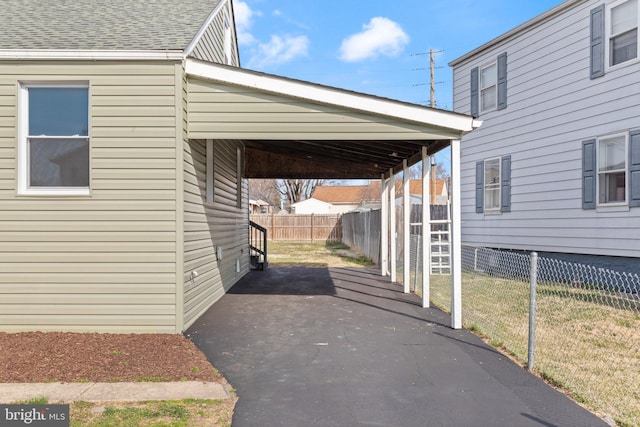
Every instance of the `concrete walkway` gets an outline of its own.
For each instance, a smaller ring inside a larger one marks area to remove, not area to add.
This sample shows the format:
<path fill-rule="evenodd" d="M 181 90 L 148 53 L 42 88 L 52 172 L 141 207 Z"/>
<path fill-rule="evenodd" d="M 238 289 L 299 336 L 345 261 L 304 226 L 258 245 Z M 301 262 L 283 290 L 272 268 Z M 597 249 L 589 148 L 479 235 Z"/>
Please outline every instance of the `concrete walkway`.
<path fill-rule="evenodd" d="M 239 397 L 233 420 L 233 427 L 254 426 L 538 426 L 606 426 L 604 422 L 517 365 L 467 331 L 449 329 L 449 318 L 437 309 L 421 309 L 418 297 L 403 294 L 399 286 L 390 284 L 371 269 L 273 268 L 264 272 L 253 272 L 245 277 L 191 327 L 187 333 L 234 387 Z"/>
<path fill-rule="evenodd" d="M 69 403 L 77 401 L 96 402 L 123 401 L 172 400 L 191 399 L 225 399 L 230 397 L 227 386 L 219 383 L 209 382 L 188 381 L 184 382 L 142 382 L 128 383 L 124 382 L 104 383 L 6 383 L 0 384 L 0 403 L 4 404 L 27 401 L 34 398 L 46 397 L 49 403 Z"/>

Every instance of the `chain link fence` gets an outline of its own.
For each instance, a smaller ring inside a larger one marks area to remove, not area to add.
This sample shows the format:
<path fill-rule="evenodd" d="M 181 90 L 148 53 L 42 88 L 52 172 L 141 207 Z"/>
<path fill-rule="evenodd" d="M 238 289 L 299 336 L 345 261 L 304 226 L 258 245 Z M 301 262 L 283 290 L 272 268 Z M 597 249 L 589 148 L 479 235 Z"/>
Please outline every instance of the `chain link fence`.
<path fill-rule="evenodd" d="M 569 392 L 573 398 L 622 425 L 640 426 L 640 276 L 590 265 L 571 262 L 514 251 L 504 251 L 464 246 L 462 252 L 462 309 L 464 326 L 485 337 L 492 345 L 509 353 L 551 383 Z M 434 304 L 449 312 L 450 305 L 450 276 L 432 276 L 431 300 Z"/>
<path fill-rule="evenodd" d="M 462 246 L 462 311 L 464 326 L 481 335 L 495 347 L 509 354 L 552 384 L 564 389 L 576 400 L 621 426 L 640 426 L 640 275 L 583 263 L 572 262 L 548 256 L 534 256 L 529 253 Z M 379 263 L 380 233 L 380 210 L 348 214 L 343 217 L 345 243 L 362 251 Z M 423 275 L 420 218 L 422 205 L 413 205 L 411 214 L 410 257 L 410 289 L 420 295 Z M 430 294 L 432 304 L 449 313 L 451 305 L 451 286 L 449 270 L 431 269 Z M 431 224 L 432 266 L 439 261 L 434 254 L 440 238 L 446 252 L 442 258 L 448 265 L 448 225 L 445 219 L 442 224 Z M 397 239 L 397 280 L 401 282 L 404 255 L 402 240 Z M 396 223 L 396 231 L 400 238 L 402 226 L 401 220 Z M 399 208 L 397 219 L 402 218 Z"/>

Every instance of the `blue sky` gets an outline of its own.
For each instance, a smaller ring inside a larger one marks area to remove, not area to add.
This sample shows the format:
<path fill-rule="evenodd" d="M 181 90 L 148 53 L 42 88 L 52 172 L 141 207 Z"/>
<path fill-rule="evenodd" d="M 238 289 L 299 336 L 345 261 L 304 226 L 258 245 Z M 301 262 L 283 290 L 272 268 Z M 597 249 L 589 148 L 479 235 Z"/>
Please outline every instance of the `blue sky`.
<path fill-rule="evenodd" d="M 342 0 L 234 0 L 234 5 L 242 66 L 246 68 L 424 105 L 429 102 L 429 49 L 443 51 L 436 55 L 436 86 L 436 101 L 439 108 L 452 109 L 451 72 L 448 62 L 520 24 L 561 3 L 561 0 Z"/>

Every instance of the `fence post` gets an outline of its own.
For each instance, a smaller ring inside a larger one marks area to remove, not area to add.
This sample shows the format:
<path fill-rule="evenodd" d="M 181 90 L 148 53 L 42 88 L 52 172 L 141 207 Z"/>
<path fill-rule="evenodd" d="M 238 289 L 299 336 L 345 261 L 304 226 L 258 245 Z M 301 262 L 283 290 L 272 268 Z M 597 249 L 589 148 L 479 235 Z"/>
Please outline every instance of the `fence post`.
<path fill-rule="evenodd" d="M 275 220 L 274 211 L 272 211 L 271 214 L 271 237 L 272 241 L 275 240 L 275 234 L 276 236 L 275 229 Z"/>
<path fill-rule="evenodd" d="M 537 280 L 538 260 L 538 256 L 537 252 L 532 252 L 531 256 L 530 273 L 530 292 L 529 315 L 529 326 L 528 349 L 528 358 L 527 367 L 530 372 L 533 369 L 535 356 L 535 333 L 536 311 L 536 296 Z"/>

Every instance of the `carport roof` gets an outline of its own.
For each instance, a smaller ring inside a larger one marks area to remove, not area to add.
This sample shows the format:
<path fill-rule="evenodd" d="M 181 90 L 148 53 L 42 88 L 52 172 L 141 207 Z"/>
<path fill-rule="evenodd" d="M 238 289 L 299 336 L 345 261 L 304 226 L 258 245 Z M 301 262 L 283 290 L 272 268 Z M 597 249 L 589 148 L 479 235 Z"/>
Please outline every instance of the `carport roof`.
<path fill-rule="evenodd" d="M 245 142 L 246 151 L 245 176 L 249 178 L 324 178 L 328 179 L 377 178 L 393 169 L 399 172 L 405 159 L 411 166 L 422 159 L 422 147 L 427 147 L 428 154 L 432 154 L 448 146 L 451 139 L 456 139 L 478 127 L 481 123 L 470 116 L 278 76 L 222 65 L 187 59 L 186 70 L 190 84 L 189 95 L 189 137 L 195 139 L 239 139 Z M 221 111 L 219 105 L 222 99 L 225 103 L 225 110 Z M 275 105 L 287 107 L 273 109 Z"/>

